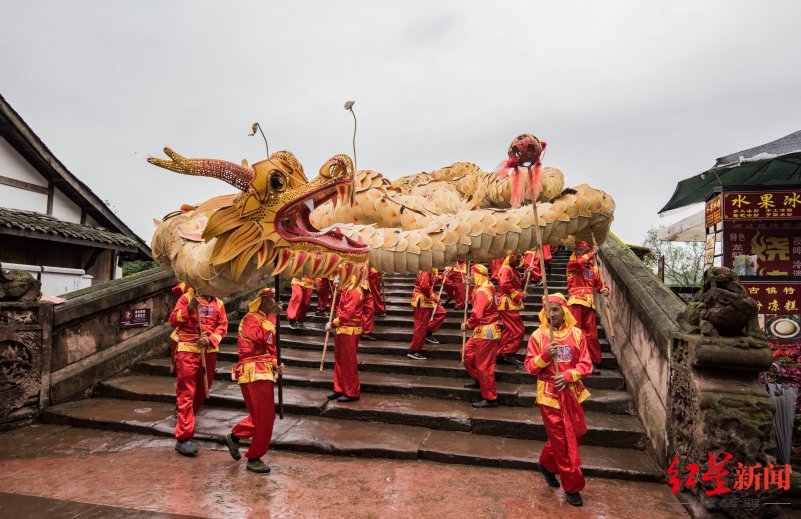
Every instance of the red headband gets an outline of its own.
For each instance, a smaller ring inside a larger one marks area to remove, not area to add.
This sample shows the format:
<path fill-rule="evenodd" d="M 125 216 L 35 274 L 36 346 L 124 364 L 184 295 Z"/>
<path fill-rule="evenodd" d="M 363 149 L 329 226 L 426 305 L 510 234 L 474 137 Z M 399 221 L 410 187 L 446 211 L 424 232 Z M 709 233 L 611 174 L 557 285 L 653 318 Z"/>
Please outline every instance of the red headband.
<path fill-rule="evenodd" d="M 567 307 L 567 301 L 564 297 L 563 295 L 556 293 L 558 294 L 553 294 L 548 297 L 546 301 L 546 302 L 555 304 L 559 304 L 560 306 Z"/>
<path fill-rule="evenodd" d="M 488 271 L 486 267 L 482 264 L 474 264 L 472 268 L 471 269 L 472 272 L 483 275 L 488 275 Z"/>
<path fill-rule="evenodd" d="M 587 243 L 582 241 L 577 241 L 579 242 L 575 242 L 575 244 L 574 248 L 576 248 L 580 247 L 589 249 L 590 248 L 588 244 Z"/>

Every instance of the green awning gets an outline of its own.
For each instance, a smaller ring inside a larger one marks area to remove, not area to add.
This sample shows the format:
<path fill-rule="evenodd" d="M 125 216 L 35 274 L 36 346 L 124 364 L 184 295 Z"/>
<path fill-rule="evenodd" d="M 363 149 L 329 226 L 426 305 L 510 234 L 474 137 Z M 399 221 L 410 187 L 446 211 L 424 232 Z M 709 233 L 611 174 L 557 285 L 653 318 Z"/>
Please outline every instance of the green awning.
<path fill-rule="evenodd" d="M 713 189 L 719 186 L 759 186 L 782 185 L 801 185 L 801 152 L 765 161 L 751 162 L 728 168 L 713 168 L 705 172 L 679 182 L 670 200 L 659 212 L 661 213 L 699 202 L 703 202 Z"/>
<path fill-rule="evenodd" d="M 714 188 L 733 186 L 763 186 L 780 185 L 784 186 L 801 185 L 801 130 L 774 141 L 717 159 L 716 164 L 709 170 L 679 182 L 670 200 L 658 213 L 662 213 L 704 201 Z"/>

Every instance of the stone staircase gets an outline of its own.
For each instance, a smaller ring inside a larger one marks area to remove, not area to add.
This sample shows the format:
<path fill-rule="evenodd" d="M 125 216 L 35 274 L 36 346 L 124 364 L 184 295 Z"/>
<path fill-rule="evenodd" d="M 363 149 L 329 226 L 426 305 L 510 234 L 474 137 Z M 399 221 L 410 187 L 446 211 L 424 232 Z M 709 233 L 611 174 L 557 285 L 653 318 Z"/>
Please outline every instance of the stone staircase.
<path fill-rule="evenodd" d="M 281 331 L 282 359 L 288 367 L 283 379 L 285 420 L 277 420 L 271 448 L 340 455 L 417 459 L 488 466 L 534 469 L 546 437 L 539 413 L 535 408 L 536 378 L 516 367 L 498 364 L 496 371 L 500 408 L 474 409 L 470 403 L 481 398 L 478 390 L 462 387 L 468 379 L 460 360 L 462 313 L 449 308 L 443 328 L 436 334 L 440 345 L 425 344 L 430 358 L 421 362 L 406 357 L 412 326 L 412 309 L 409 302 L 414 276 L 387 275 L 385 281 L 387 316 L 376 318 L 375 341 L 361 340 L 359 348 L 361 399 L 353 404 L 330 401 L 325 397 L 332 387 L 333 335 L 325 361 L 325 371 L 319 371 L 326 318 L 310 312 L 303 329 L 291 330 L 283 319 Z M 662 473 L 646 450 L 646 435 L 634 412 L 634 404 L 600 327 L 603 356 L 602 371 L 584 380 L 592 395 L 585 403 L 588 432 L 582 442 L 583 465 L 586 475 L 648 481 L 661 481 Z M 95 398 L 49 407 L 42 416 L 46 422 L 171 436 L 174 423 L 175 379 L 169 375 L 168 357 L 138 363 L 130 372 L 98 384 Z M 230 379 L 230 369 L 237 359 L 236 332 L 239 320 L 232 320 L 218 357 L 214 386 L 197 420 L 196 437 L 219 442 L 246 411 L 238 385 Z M 551 291 L 566 291 L 566 253 L 556 253 L 549 283 Z M 523 314 L 527 335 L 536 327 L 542 288 L 529 288 L 528 309 Z M 288 300 L 289 287 L 285 285 L 282 298 Z M 312 312 L 316 307 L 316 295 L 312 298 Z"/>

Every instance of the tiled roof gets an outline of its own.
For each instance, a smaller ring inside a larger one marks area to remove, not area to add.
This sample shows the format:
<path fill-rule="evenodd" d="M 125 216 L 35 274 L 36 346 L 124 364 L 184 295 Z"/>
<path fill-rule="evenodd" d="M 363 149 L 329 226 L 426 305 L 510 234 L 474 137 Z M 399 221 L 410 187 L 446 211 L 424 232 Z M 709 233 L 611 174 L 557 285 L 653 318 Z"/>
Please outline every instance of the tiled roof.
<path fill-rule="evenodd" d="M 0 234 L 4 228 L 8 228 L 38 233 L 55 235 L 75 239 L 136 248 L 137 244 L 134 240 L 122 234 L 109 231 L 102 228 L 66 222 L 47 215 L 35 212 L 0 207 Z"/>

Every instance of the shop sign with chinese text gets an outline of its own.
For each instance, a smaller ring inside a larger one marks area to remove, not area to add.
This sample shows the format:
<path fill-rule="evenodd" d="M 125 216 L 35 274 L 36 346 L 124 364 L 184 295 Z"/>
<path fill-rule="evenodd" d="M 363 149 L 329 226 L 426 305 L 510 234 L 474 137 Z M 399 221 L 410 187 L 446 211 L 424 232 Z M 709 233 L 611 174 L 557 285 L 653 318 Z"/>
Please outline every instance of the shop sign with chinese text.
<path fill-rule="evenodd" d="M 772 190 L 768 191 L 733 191 L 723 193 L 723 219 L 728 221 L 747 220 L 801 220 L 801 190 Z M 709 208 L 706 213 L 709 215 Z"/>

